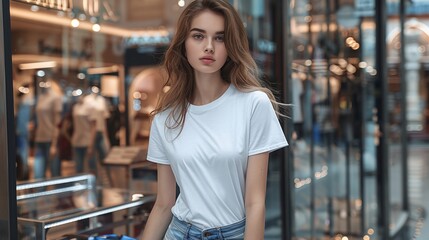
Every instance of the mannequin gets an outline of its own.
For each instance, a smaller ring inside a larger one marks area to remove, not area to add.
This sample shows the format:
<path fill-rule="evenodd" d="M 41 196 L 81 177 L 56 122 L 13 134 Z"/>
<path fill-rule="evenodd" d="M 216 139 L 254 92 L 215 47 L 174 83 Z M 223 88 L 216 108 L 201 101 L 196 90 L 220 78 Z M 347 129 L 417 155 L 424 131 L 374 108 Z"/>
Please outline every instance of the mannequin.
<path fill-rule="evenodd" d="M 89 163 L 90 171 L 94 173 L 97 177 L 97 162 L 102 163 L 107 154 L 108 149 L 110 148 L 110 144 L 107 132 L 106 119 L 109 118 L 109 113 L 106 99 L 101 95 L 98 87 L 94 86 L 91 89 L 91 93 L 83 99 L 85 105 L 87 105 L 90 109 L 91 113 L 89 116 L 92 125 L 91 130 L 91 141 L 88 147 L 88 154 L 90 159 Z"/>
<path fill-rule="evenodd" d="M 74 129 L 71 142 L 73 149 L 73 159 L 75 163 L 75 167 L 76 173 L 80 173 L 84 172 L 84 161 L 87 154 L 88 148 L 90 144 L 92 139 L 91 132 L 91 127 L 95 124 L 91 122 L 90 113 L 91 115 L 91 107 L 87 104 L 85 104 L 84 97 L 80 96 L 75 104 L 72 109 L 72 113 L 73 123 Z"/>
<path fill-rule="evenodd" d="M 51 83 L 48 81 L 40 85 L 40 93 L 37 99 L 36 108 L 35 110 L 36 116 L 35 150 L 34 169 L 34 178 L 38 179 L 46 177 L 46 173 L 47 163 L 50 163 L 51 177 L 60 176 L 61 167 L 59 158 L 57 156 L 57 150 L 56 145 L 59 131 L 58 126 L 61 119 L 62 103 L 62 98 L 51 90 Z"/>

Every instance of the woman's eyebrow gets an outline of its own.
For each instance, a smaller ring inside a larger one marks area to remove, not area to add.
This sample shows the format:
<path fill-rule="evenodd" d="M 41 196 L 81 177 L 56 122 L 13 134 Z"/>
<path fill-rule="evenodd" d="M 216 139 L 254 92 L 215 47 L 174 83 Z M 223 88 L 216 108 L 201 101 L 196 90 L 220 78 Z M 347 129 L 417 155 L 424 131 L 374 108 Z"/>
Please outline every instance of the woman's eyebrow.
<path fill-rule="evenodd" d="M 207 31 L 199 28 L 193 28 L 189 31 L 192 31 L 190 32 L 195 31 L 203 33 L 207 33 L 205 32 Z M 224 31 L 219 31 L 215 33 L 216 35 L 220 34 L 224 34 Z"/>

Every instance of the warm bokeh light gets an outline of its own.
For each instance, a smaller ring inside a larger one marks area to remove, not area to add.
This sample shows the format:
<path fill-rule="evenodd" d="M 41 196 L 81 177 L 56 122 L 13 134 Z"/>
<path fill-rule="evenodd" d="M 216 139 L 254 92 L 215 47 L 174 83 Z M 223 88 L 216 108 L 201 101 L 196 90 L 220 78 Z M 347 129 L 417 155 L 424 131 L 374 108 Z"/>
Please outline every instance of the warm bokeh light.
<path fill-rule="evenodd" d="M 94 25 L 93 23 L 92 30 L 95 32 L 99 32 L 101 30 L 101 26 L 99 24 L 95 23 Z"/>
<path fill-rule="evenodd" d="M 77 19 L 72 19 L 71 22 L 71 26 L 75 28 L 76 28 L 80 25 L 80 21 Z"/>
<path fill-rule="evenodd" d="M 133 98 L 136 99 L 141 99 L 142 96 L 141 93 L 136 91 L 136 92 L 133 93 Z"/>

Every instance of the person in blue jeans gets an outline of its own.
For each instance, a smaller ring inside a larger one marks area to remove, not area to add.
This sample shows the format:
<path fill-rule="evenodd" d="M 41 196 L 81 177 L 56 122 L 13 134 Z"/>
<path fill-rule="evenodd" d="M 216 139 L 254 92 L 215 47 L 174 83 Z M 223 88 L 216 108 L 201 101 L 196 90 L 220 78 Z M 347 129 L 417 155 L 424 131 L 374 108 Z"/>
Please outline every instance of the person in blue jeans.
<path fill-rule="evenodd" d="M 265 199 L 269 153 L 288 145 L 279 121 L 278 103 L 270 90 L 262 86 L 256 64 L 251 55 L 244 25 L 235 9 L 225 0 L 195 0 L 188 5 L 179 18 L 175 35 L 165 55 L 163 66 L 167 73 L 166 85 L 171 89 L 162 95 L 154 112 L 150 131 L 147 160 L 157 163 L 158 179 L 157 198 L 146 225 L 141 239 L 148 240 L 207 239 L 264 239 L 265 217 Z M 181 191 L 176 200 L 176 183 Z"/>
<path fill-rule="evenodd" d="M 108 108 L 108 104 L 105 98 L 101 95 L 98 87 L 94 86 L 91 89 L 91 93 L 83 98 L 83 103 L 89 108 L 91 113 L 88 116 L 91 123 L 91 133 L 90 142 L 88 146 L 88 150 L 87 155 L 89 159 L 89 170 L 93 173 L 98 177 L 97 165 L 102 166 L 104 160 L 110 148 L 110 144 L 107 132 L 107 128 L 106 121 L 110 116 Z"/>
<path fill-rule="evenodd" d="M 34 178 L 38 179 L 45 178 L 48 164 L 50 165 L 51 177 L 61 176 L 61 163 L 57 154 L 57 142 L 59 131 L 58 125 L 59 125 L 61 119 L 62 105 L 62 99 L 60 95 L 54 92 L 51 88 L 51 82 L 45 82 L 45 84 L 40 85 L 40 94 L 37 98 L 36 109 L 35 107 L 36 119 L 35 148 L 34 168 Z"/>
<path fill-rule="evenodd" d="M 16 116 L 16 144 L 17 154 L 20 158 L 21 162 L 21 168 L 19 173 L 17 177 L 21 180 L 25 180 L 28 179 L 29 175 L 28 157 L 29 153 L 29 125 L 31 121 L 32 111 L 34 104 L 33 95 L 28 93 L 19 96 L 18 100 L 18 104 Z M 28 84 L 23 86 L 28 88 Z"/>
<path fill-rule="evenodd" d="M 89 115 L 93 114 L 92 107 L 85 103 L 82 96 L 80 96 L 72 108 L 72 115 L 74 130 L 72 135 L 71 142 L 73 149 L 73 159 L 75 163 L 75 173 L 83 173 L 85 170 L 85 164 L 87 159 L 88 151 L 88 147 L 93 143 L 92 136 L 92 129 L 94 124 Z"/>
<path fill-rule="evenodd" d="M 75 164 L 76 173 L 81 173 L 85 171 L 85 164 L 88 163 L 88 171 L 97 176 L 97 158 L 100 163 L 106 157 L 108 149 L 108 143 L 106 140 L 105 128 L 106 129 L 105 123 L 105 119 L 107 116 L 104 98 L 101 96 L 93 96 L 92 94 L 87 96 L 79 98 L 72 109 L 72 114 L 74 129 L 71 142 L 73 147 L 73 157 Z"/>

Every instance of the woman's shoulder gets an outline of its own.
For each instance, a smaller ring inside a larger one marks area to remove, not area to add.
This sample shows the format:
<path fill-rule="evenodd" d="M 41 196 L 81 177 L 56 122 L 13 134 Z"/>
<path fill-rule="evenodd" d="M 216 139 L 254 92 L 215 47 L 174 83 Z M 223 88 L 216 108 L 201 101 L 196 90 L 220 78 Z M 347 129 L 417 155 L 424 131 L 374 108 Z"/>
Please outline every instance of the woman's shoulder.
<path fill-rule="evenodd" d="M 153 124 L 156 124 L 160 126 L 164 125 L 168 123 L 170 122 L 168 121 L 172 121 L 171 115 L 173 111 L 171 108 L 167 108 L 152 115 L 152 120 Z"/>
<path fill-rule="evenodd" d="M 235 88 L 236 96 L 245 100 L 248 102 L 257 102 L 266 101 L 270 102 L 270 100 L 267 94 L 261 90 L 259 89 L 253 89 L 245 90 L 241 90 L 236 87 L 233 88 Z"/>
<path fill-rule="evenodd" d="M 165 120 L 168 116 L 170 112 L 169 109 L 167 109 L 156 113 L 152 115 L 153 119 L 153 121 L 160 121 L 164 120 L 165 122 Z"/>

